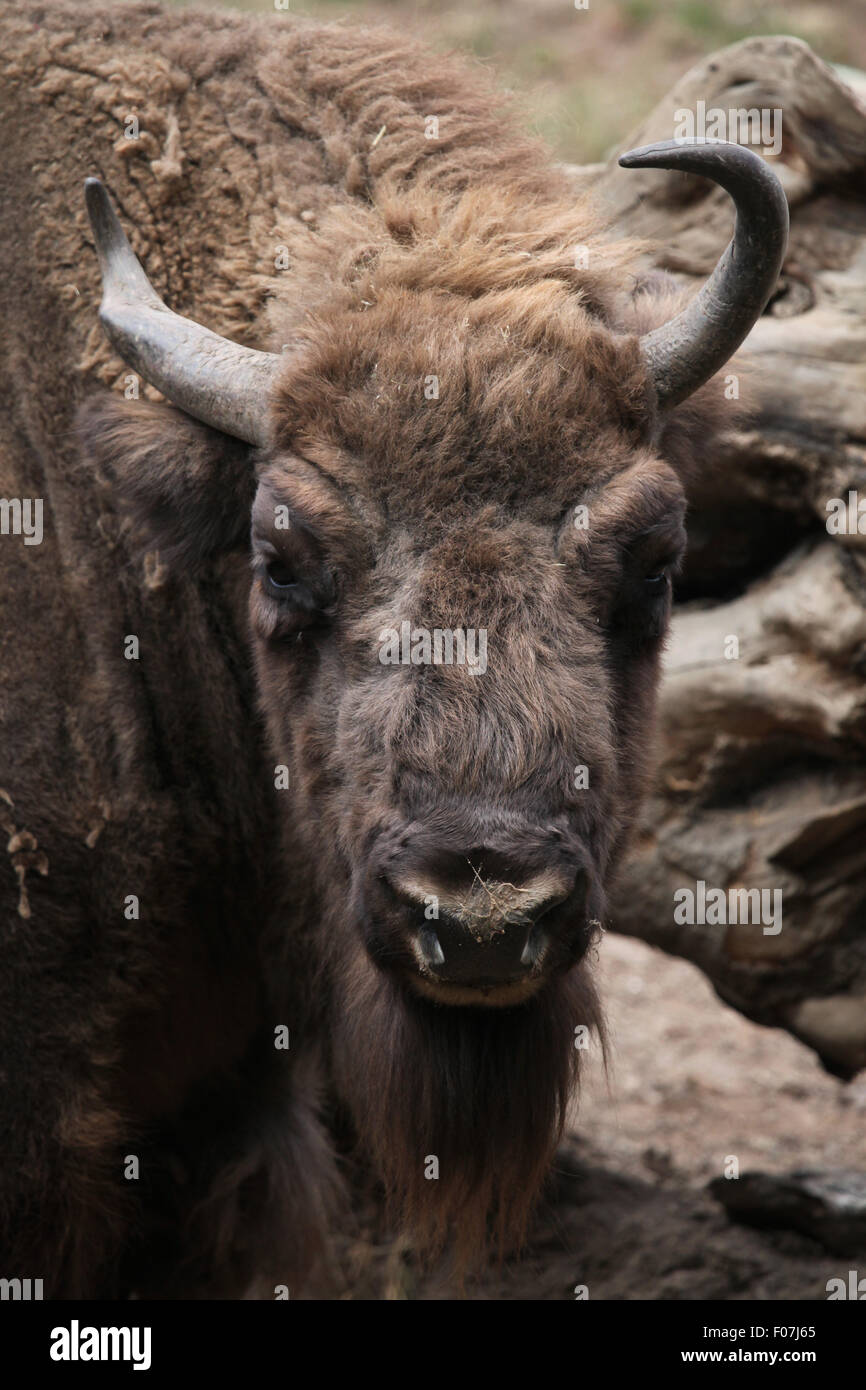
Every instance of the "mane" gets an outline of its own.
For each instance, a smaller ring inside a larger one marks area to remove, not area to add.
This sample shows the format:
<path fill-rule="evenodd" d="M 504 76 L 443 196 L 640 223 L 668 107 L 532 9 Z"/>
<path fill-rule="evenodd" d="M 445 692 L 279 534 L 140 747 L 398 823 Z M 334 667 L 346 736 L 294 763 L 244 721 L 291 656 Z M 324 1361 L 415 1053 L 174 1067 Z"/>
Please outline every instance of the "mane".
<path fill-rule="evenodd" d="M 415 295 L 433 292 L 472 301 L 510 294 L 526 305 L 536 302 L 547 321 L 580 309 L 584 315 L 612 327 L 622 315 L 623 288 L 642 248 L 633 241 L 609 241 L 604 221 L 588 197 L 528 201 L 514 188 L 479 187 L 448 196 L 423 183 L 404 185 L 396 181 L 378 186 L 375 205 L 333 207 L 316 230 L 293 238 L 291 287 L 281 294 L 271 310 L 276 333 L 296 335 L 307 315 L 330 310 L 363 312 L 389 292 L 401 291 Z"/>
<path fill-rule="evenodd" d="M 470 300 L 544 287 L 533 299 L 546 321 L 579 307 L 588 316 L 612 326 L 622 313 L 623 290 L 643 248 L 636 240 L 612 240 L 607 220 L 588 195 L 576 193 L 567 171 L 555 164 L 547 147 L 519 130 L 520 113 L 515 100 L 494 87 L 487 70 L 459 55 L 437 55 L 383 31 L 336 26 L 294 36 L 292 70 L 302 55 L 310 70 L 309 87 L 300 94 L 283 79 L 284 54 L 276 52 L 259 66 L 258 74 L 281 120 L 301 124 L 307 137 L 320 140 L 326 150 L 338 185 L 327 206 L 313 206 L 286 238 L 291 265 L 270 308 L 270 323 L 281 344 L 299 332 L 306 316 L 343 308 L 361 313 L 389 292 L 446 294 Z M 427 138 L 430 118 L 439 122 L 436 138 Z M 387 92 L 382 92 L 384 71 L 389 73 Z"/>

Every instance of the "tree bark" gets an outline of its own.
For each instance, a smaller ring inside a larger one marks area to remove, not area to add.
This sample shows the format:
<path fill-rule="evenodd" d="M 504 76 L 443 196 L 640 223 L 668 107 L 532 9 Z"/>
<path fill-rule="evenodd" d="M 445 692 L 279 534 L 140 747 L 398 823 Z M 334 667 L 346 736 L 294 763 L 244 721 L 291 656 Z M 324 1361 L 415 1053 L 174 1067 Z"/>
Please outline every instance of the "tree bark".
<path fill-rule="evenodd" d="M 726 435 L 714 464 L 690 485 L 690 557 L 675 614 L 661 693 L 658 774 L 630 857 L 621 874 L 612 903 L 612 927 L 698 963 L 724 1000 L 761 1023 L 782 1027 L 815 1048 L 829 1070 L 846 1077 L 866 1065 L 866 87 L 854 73 L 846 83 L 798 40 L 782 37 L 749 39 L 708 58 L 687 74 L 621 149 L 672 138 L 677 132 L 674 113 L 704 100 L 706 108 L 782 110 L 782 153 L 771 161 L 786 188 L 792 219 L 790 244 L 776 294 L 729 371 L 743 374 L 757 409 L 748 427 Z M 710 272 L 732 231 L 733 208 L 722 190 L 680 173 L 618 170 L 619 149 L 608 164 L 574 170 L 576 183 L 593 188 L 623 232 L 654 239 L 653 263 L 695 286 Z M 731 921 L 729 889 L 781 891 L 781 927 Z M 689 923 L 674 917 L 682 892 L 700 883 L 725 891 L 727 920 Z M 832 514 L 843 506 L 854 531 L 832 532 Z"/>

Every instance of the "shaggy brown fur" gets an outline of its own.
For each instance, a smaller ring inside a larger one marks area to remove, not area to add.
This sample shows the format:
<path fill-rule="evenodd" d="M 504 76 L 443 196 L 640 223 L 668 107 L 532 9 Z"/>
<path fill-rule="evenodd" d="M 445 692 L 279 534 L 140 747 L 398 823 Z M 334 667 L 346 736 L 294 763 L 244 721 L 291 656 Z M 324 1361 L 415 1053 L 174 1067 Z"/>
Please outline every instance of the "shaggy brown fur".
<path fill-rule="evenodd" d="M 3 801 L 48 867 L 28 874 L 31 918 L 19 916 L 20 862 L 3 877 L 1 1228 L 3 1274 L 44 1278 L 52 1295 L 219 1295 L 303 1280 L 341 1190 L 324 1100 L 344 1111 L 399 1213 L 430 1251 L 457 1233 L 464 1262 L 493 1239 L 518 1244 L 554 1146 L 577 1069 L 574 1028 L 600 1024 L 585 954 L 643 790 L 666 599 L 648 602 L 643 577 L 676 564 L 682 544 L 682 471 L 709 440 L 725 406 L 712 383 L 660 430 L 632 331 L 672 312 L 653 287 L 635 299 L 634 248 L 612 244 L 534 144 L 517 135 L 480 71 L 418 51 L 390 35 L 273 17 L 29 3 L 2 12 L 2 495 L 45 498 L 46 539 L 38 548 L 3 536 Z M 252 346 L 289 349 L 263 457 L 158 403 L 130 404 L 93 388 L 127 381 L 97 327 L 98 275 L 84 220 L 81 180 L 103 176 L 149 274 L 172 307 Z M 557 865 L 581 886 L 552 916 L 549 973 L 532 997 L 502 1009 L 433 1002 L 412 985 L 404 916 L 382 884 L 408 853 L 424 862 L 478 848 L 485 882 Z M 460 668 L 383 667 L 375 659 L 379 632 L 407 618 L 419 626 L 489 629 L 489 671 L 477 680 Z M 302 587 L 293 605 L 268 593 L 263 570 L 275 555 Z M 274 789 L 274 764 L 290 767 L 291 792 Z M 273 506 L 289 506 L 292 528 L 275 532 Z M 571 524 L 580 502 L 593 509 L 589 532 Z M 590 790 L 575 790 L 575 765 L 590 767 Z M 274 1049 L 279 1026 L 291 1027 L 291 1049 Z M 124 1177 L 129 1154 L 140 1157 L 140 1180 Z M 124 658 L 126 635 L 139 637 L 139 659 Z M 440 117 L 439 140 L 423 136 L 429 115 Z M 589 248 L 589 269 L 576 270 L 575 246 Z M 438 1182 L 424 1177 L 429 1155 L 439 1158 Z"/>

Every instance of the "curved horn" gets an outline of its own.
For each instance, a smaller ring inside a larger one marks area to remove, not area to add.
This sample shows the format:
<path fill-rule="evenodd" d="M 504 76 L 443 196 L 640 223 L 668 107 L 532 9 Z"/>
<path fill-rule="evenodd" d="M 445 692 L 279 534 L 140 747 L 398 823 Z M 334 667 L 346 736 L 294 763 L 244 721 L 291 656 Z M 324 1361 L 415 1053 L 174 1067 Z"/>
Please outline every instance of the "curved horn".
<path fill-rule="evenodd" d="M 788 207 L 780 182 L 767 163 L 749 148 L 723 141 L 707 142 L 681 139 L 640 147 L 621 156 L 618 163 L 625 168 L 647 167 L 680 170 L 714 180 L 730 194 L 736 206 L 736 222 L 733 237 L 709 279 L 681 313 L 667 323 L 640 337 L 641 349 L 663 409 L 677 405 L 711 377 L 739 347 L 762 312 L 776 284 L 786 247 L 789 222 Z"/>
<path fill-rule="evenodd" d="M 279 355 L 252 350 L 222 337 L 167 308 L 155 292 L 131 248 L 101 181 L 90 177 L 85 181 L 85 196 L 103 280 L 103 294 L 99 316 L 107 336 L 120 356 L 175 404 L 200 421 L 248 443 L 259 445 L 266 441 L 267 398 L 282 360 Z"/>

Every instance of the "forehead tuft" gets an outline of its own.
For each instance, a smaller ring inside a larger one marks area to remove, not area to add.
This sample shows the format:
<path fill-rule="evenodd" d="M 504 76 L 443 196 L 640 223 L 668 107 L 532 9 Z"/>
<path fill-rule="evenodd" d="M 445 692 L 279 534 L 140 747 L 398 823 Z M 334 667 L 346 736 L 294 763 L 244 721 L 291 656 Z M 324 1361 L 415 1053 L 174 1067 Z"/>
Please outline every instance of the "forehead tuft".
<path fill-rule="evenodd" d="M 287 366 L 275 404 L 276 438 L 280 449 L 304 451 L 311 444 L 340 457 L 391 505 L 412 511 L 423 498 L 424 507 L 454 506 L 462 496 L 526 506 L 543 491 L 555 510 L 600 472 L 623 467 L 646 439 L 654 417 L 636 341 L 613 334 L 583 307 L 579 296 L 552 282 L 540 282 L 469 300 L 430 291 L 387 290 L 362 313 L 342 311 L 308 328 L 301 353 Z"/>

